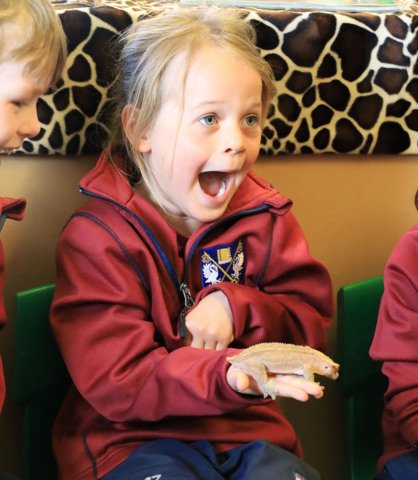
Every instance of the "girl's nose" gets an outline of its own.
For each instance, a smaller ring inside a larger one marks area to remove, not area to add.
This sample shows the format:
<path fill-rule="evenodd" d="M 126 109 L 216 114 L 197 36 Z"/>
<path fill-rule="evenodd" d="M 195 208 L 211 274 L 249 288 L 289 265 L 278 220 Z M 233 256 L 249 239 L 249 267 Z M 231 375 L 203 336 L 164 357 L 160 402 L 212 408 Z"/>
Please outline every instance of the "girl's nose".
<path fill-rule="evenodd" d="M 36 103 L 32 104 L 26 110 L 24 114 L 24 118 L 22 122 L 21 126 L 19 130 L 19 133 L 22 137 L 29 138 L 35 137 L 40 131 L 40 124 L 37 113 Z"/>
<path fill-rule="evenodd" d="M 225 132 L 225 153 L 234 154 L 239 154 L 245 151 L 245 146 L 244 135 L 240 125 L 234 125 Z"/>

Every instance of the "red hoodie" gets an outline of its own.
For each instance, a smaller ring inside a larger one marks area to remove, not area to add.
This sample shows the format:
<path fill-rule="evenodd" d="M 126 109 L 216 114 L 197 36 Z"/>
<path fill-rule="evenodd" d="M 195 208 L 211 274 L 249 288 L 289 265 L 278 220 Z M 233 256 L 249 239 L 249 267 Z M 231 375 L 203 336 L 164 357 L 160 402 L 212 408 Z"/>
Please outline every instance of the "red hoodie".
<path fill-rule="evenodd" d="M 24 199 L 0 198 L 0 231 L 6 218 L 10 218 L 16 220 L 23 220 L 24 210 L 26 203 Z M 6 322 L 6 314 L 3 297 L 3 293 L 5 274 L 5 260 L 3 247 L 0 241 L 0 330 Z M 1 412 L 4 401 L 6 391 L 1 357 L 0 358 L 0 412 Z"/>
<path fill-rule="evenodd" d="M 323 350 L 325 346 L 325 330 L 332 314 L 332 296 L 330 278 L 325 268 L 310 256 L 303 233 L 290 211 L 291 202 L 253 174 L 248 175 L 232 199 L 224 216 L 213 223 L 201 225 L 187 240 L 185 248 L 179 247 L 177 235 L 156 209 L 130 187 L 126 179 L 103 154 L 96 167 L 84 177 L 80 185 L 81 191 L 93 198 L 72 217 L 61 235 L 57 250 L 57 286 L 51 313 L 52 326 L 74 383 L 70 390 L 55 424 L 53 441 L 62 480 L 98 479 L 124 460 L 141 442 L 161 438 L 175 438 L 183 441 L 208 440 L 220 451 L 259 439 L 270 441 L 298 455 L 302 454 L 297 435 L 273 400 L 238 394 L 226 383 L 227 356 L 238 353 L 238 349 L 263 341 L 277 341 L 308 345 Z M 214 290 L 221 290 L 227 297 L 233 313 L 235 339 L 228 349 L 218 351 L 184 347 L 179 332 L 179 314 L 183 305 L 180 286 L 186 283 L 196 303 Z"/>
<path fill-rule="evenodd" d="M 385 463 L 391 458 L 411 450 L 418 441 L 418 225 L 415 225 L 401 237 L 390 256 L 386 265 L 384 273 L 384 292 L 380 308 L 376 330 L 370 351 L 371 358 L 383 362 L 382 372 L 387 376 L 389 381 L 388 388 L 385 394 L 385 405 L 383 415 L 383 426 L 384 452 L 378 463 L 378 470 L 382 469 Z"/>

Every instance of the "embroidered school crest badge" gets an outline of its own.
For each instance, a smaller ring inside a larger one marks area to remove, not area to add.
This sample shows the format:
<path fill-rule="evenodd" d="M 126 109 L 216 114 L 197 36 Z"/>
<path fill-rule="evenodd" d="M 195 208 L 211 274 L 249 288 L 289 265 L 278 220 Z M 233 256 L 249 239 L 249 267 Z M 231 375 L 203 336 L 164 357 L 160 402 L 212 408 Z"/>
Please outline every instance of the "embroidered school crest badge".
<path fill-rule="evenodd" d="M 202 287 L 204 287 L 221 282 L 243 283 L 245 266 L 244 241 L 240 239 L 235 242 L 225 245 L 202 249 L 200 252 L 200 260 L 202 280 Z"/>

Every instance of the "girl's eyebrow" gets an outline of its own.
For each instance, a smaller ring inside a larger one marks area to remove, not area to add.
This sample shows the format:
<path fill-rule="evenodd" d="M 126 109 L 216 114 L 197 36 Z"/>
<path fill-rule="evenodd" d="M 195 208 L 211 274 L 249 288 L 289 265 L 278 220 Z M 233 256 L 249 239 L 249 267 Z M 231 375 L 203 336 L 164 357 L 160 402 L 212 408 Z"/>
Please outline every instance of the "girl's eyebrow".
<path fill-rule="evenodd" d="M 194 110 L 201 109 L 199 108 L 216 105 L 223 103 L 222 101 L 212 100 L 203 100 L 205 101 L 198 102 L 198 103 L 191 106 L 191 109 Z"/>
<path fill-rule="evenodd" d="M 189 110 L 198 110 L 205 107 L 208 107 L 220 105 L 221 105 L 227 102 L 219 100 L 206 100 L 208 101 L 203 101 L 191 106 Z M 260 101 L 256 101 L 246 106 L 246 108 L 251 109 L 263 108 L 262 107 L 262 102 Z"/>
<path fill-rule="evenodd" d="M 260 101 L 256 101 L 258 102 L 253 102 L 249 107 L 249 108 L 254 109 L 258 108 L 262 108 L 262 102 Z"/>

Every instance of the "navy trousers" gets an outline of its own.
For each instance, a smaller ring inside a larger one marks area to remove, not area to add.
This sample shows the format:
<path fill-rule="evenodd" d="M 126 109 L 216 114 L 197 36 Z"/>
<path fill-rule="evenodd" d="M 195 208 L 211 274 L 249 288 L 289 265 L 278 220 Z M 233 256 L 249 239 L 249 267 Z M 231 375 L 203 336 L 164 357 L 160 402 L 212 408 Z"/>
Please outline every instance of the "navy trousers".
<path fill-rule="evenodd" d="M 380 470 L 382 471 L 377 472 L 373 478 L 373 480 L 393 480 L 393 478 L 390 474 L 386 469 Z"/>
<path fill-rule="evenodd" d="M 298 457 L 285 450 L 266 441 L 258 441 L 238 447 L 221 454 L 217 453 L 211 444 L 206 441 L 200 441 L 189 444 L 172 439 L 164 439 L 145 443 L 136 449 L 125 461 L 103 477 L 102 480 L 253 480 L 319 480 L 320 476 L 317 471 Z"/>
<path fill-rule="evenodd" d="M 374 476 L 373 480 L 418 480 L 418 451 L 416 447 L 415 449 L 390 459 L 385 465 L 383 469 Z"/>

